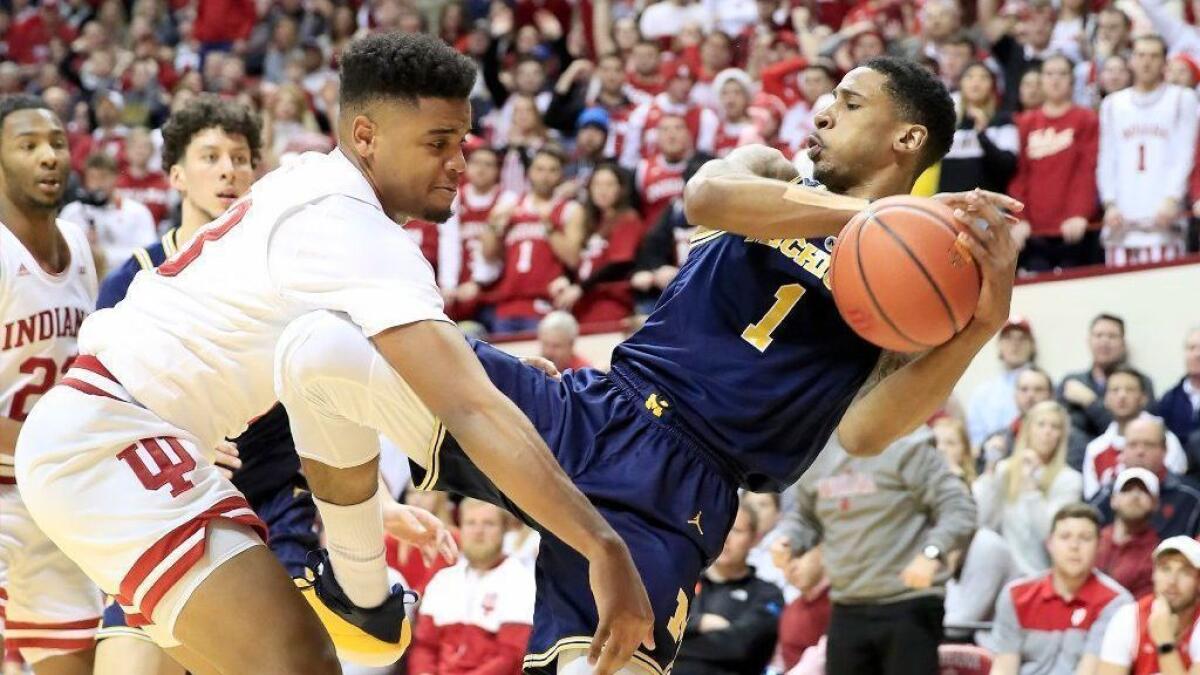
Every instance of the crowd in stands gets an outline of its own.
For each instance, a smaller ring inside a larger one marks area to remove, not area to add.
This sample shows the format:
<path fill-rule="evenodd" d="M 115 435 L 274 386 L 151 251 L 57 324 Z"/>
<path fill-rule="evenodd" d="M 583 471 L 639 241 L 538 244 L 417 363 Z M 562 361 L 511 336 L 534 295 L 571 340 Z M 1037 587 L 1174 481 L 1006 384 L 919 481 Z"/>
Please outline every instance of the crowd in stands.
<path fill-rule="evenodd" d="M 41 95 L 69 126 L 74 186 L 62 215 L 87 227 L 101 268 L 118 265 L 177 221 L 178 198 L 160 160 L 165 115 L 205 91 L 239 101 L 262 116 L 265 148 L 254 168 L 265 173 L 304 151 L 330 151 L 337 118 L 337 54 L 357 34 L 390 30 L 434 32 L 479 62 L 465 174 L 452 220 L 406 224 L 434 269 L 451 315 L 476 334 L 537 333 L 545 355 L 560 368 L 585 366 L 571 346 L 581 329 L 627 330 L 650 309 L 685 261 L 692 234 L 681 204 L 684 181 L 706 160 L 748 143 L 771 144 L 807 170 L 806 142 L 842 73 L 885 53 L 918 60 L 937 74 L 954 95 L 960 123 L 950 153 L 917 182 L 919 195 L 981 187 L 1010 193 L 1027 204 L 1016 229 L 1023 272 L 1167 262 L 1196 251 L 1200 196 L 1197 130 L 1200 65 L 1200 1 L 1159 0 L 0 0 L 0 92 Z M 1128 361 L 1121 317 L 1100 313 L 1079 350 L 1082 369 L 1057 383 L 1036 365 L 1035 327 L 1016 317 L 1000 333 L 1001 374 L 875 459 L 852 458 L 832 444 L 798 485 L 783 495 L 747 494 L 724 550 L 704 576 L 689 612 L 675 619 L 682 638 L 676 673 L 927 673 L 936 660 L 973 664 L 958 672 L 1033 673 L 1184 672 L 1200 654 L 1193 632 L 1200 589 L 1200 329 L 1183 336 L 1185 374 L 1178 383 L 1153 382 Z M 455 527 L 464 555 L 447 567 L 394 540 L 388 560 L 409 586 L 424 594 L 405 668 L 409 674 L 518 673 L 530 625 L 537 535 L 492 506 L 411 490 L 405 494 Z"/>
<path fill-rule="evenodd" d="M 158 153 L 164 116 L 203 91 L 238 100 L 262 116 L 265 150 L 255 169 L 265 173 L 302 151 L 329 151 L 337 119 L 338 53 L 355 35 L 383 30 L 432 31 L 478 61 L 480 75 L 472 97 L 474 130 L 466 146 L 469 161 L 454 219 L 441 225 L 413 220 L 408 226 L 434 268 L 452 316 L 498 334 L 529 331 L 552 309 L 568 310 L 589 330 L 614 329 L 647 311 L 684 261 L 692 230 L 679 206 L 684 180 L 703 161 L 750 142 L 774 145 L 806 172 L 808 138 L 842 74 L 874 57 L 892 53 L 921 61 L 953 92 L 960 122 L 949 155 L 921 177 L 917 194 L 983 188 L 1009 192 L 1027 204 L 1017 229 L 1024 271 L 1041 272 L 1099 263 L 1117 266 L 1172 260 L 1197 249 L 1193 216 L 1200 214 L 1200 168 L 1194 169 L 1200 46 L 1194 3 L 1173 0 L 418 0 L 9 0 L 0 4 L 0 94 L 23 91 L 44 97 L 68 124 L 76 186 L 65 214 L 88 225 L 101 263 L 113 267 L 170 225 L 177 203 Z"/>

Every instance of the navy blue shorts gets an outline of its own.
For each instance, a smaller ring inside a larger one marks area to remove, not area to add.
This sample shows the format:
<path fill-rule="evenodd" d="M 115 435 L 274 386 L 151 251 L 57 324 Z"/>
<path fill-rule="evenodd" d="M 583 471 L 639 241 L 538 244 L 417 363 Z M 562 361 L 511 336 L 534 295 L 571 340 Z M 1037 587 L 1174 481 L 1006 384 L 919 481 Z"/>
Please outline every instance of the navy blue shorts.
<path fill-rule="evenodd" d="M 315 528 L 317 511 L 310 492 L 288 484 L 266 499 L 251 505 L 255 512 L 268 526 L 269 536 L 268 546 L 291 576 L 301 576 L 305 568 L 304 563 L 308 552 L 319 546 L 319 538 Z M 141 629 L 128 626 L 124 612 L 115 601 L 105 609 L 98 639 L 117 636 L 129 636 L 150 639 Z"/>
<path fill-rule="evenodd" d="M 568 371 L 559 382 L 487 344 L 474 342 L 473 346 L 492 382 L 528 416 L 567 474 L 626 542 L 649 594 L 655 617 L 655 650 L 636 653 L 634 663 L 646 672 L 662 673 L 674 660 L 700 573 L 721 550 L 737 510 L 736 486 L 709 463 L 687 438 L 653 413 L 654 408 L 606 375 L 594 370 Z M 598 622 L 590 587 L 586 560 L 516 508 L 469 460 L 449 433 L 435 453 L 429 472 L 413 464 L 413 479 L 420 489 L 446 490 L 487 501 L 508 509 L 543 534 L 536 567 L 537 594 L 533 631 L 524 665 L 526 672 L 554 673 L 557 654 L 566 649 L 587 649 Z"/>

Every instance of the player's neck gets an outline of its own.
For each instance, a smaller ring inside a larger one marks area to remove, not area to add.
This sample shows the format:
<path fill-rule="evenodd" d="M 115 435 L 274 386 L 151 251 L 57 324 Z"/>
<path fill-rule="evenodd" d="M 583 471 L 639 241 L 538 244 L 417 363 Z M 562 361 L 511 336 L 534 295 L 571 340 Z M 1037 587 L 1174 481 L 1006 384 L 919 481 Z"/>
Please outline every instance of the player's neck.
<path fill-rule="evenodd" d="M 0 220 L 43 267 L 56 273 L 65 267 L 69 254 L 64 241 L 60 242 L 60 236 L 56 226 L 57 208 L 50 209 L 25 210 L 18 207 L 5 195 L 0 195 Z"/>
<path fill-rule="evenodd" d="M 180 224 L 175 235 L 176 242 L 182 244 L 190 240 L 198 230 L 213 219 L 212 217 L 189 200 L 185 199 L 181 206 L 181 215 Z"/>
<path fill-rule="evenodd" d="M 916 176 L 909 178 L 900 167 L 892 167 L 881 172 L 846 190 L 845 195 L 862 199 L 873 200 L 895 195 L 909 194 L 915 181 Z"/>

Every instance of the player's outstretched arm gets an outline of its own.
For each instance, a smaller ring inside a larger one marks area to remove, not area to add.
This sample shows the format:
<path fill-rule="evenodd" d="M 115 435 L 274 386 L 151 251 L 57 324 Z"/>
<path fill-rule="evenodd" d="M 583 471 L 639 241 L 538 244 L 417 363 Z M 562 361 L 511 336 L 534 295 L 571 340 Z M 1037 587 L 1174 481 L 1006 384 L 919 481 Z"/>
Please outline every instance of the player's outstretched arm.
<path fill-rule="evenodd" d="M 851 455 L 876 455 L 896 439 L 910 432 L 933 415 L 946 399 L 977 353 L 1003 325 L 1009 315 L 1018 251 L 1011 235 L 1011 222 L 997 206 L 1007 204 L 976 191 L 962 196 L 962 205 L 955 209 L 956 216 L 971 228 L 974 235 L 960 232 L 958 242 L 969 251 L 980 267 L 982 278 L 980 298 L 971 322 L 958 334 L 945 344 L 933 349 L 887 375 L 851 405 L 838 427 L 839 440 Z M 978 222 L 980 218 L 987 222 L 986 230 Z"/>
<path fill-rule="evenodd" d="M 837 234 L 855 214 L 867 206 L 867 200 L 844 196 L 790 182 L 799 175 L 793 165 L 777 150 L 761 144 L 738 147 L 724 158 L 707 162 L 685 186 L 684 209 L 689 223 L 708 229 L 721 230 L 759 239 L 824 237 Z"/>
<path fill-rule="evenodd" d="M 460 443 L 465 453 L 518 507 L 589 561 L 591 586 L 600 616 L 591 656 L 600 658 L 595 671 L 607 675 L 624 666 L 640 643 L 652 644 L 653 615 L 646 591 L 624 542 L 572 483 L 524 414 L 492 384 L 472 350 L 452 323 L 425 321 L 389 329 L 372 339 L 383 356 Z"/>

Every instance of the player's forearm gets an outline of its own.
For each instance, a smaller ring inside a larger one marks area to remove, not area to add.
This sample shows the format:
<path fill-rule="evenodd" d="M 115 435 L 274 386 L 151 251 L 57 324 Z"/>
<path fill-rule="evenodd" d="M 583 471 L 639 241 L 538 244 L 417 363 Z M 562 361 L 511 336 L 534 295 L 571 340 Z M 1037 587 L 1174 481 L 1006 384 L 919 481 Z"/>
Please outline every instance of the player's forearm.
<path fill-rule="evenodd" d="M 8 418 L 0 418 L 0 463 L 6 463 L 11 464 L 17 441 L 18 436 L 22 427 L 22 423 Z"/>
<path fill-rule="evenodd" d="M 910 432 L 933 415 L 949 396 L 953 388 L 981 348 L 986 344 L 1000 327 L 972 322 L 964 330 L 946 343 L 926 353 L 883 379 L 849 408 L 838 427 L 839 440 L 850 454 L 860 456 L 876 455 L 898 438 Z"/>
<path fill-rule="evenodd" d="M 475 465 L 507 496 L 530 517 L 588 559 L 592 559 L 610 546 L 621 543 L 619 537 L 566 475 L 530 422 L 511 401 L 495 390 L 481 405 L 465 405 L 451 412 L 442 414 L 441 419 Z"/>
<path fill-rule="evenodd" d="M 780 153 L 756 147 L 740 148 L 725 159 L 707 163 L 685 187 L 684 204 L 686 218 L 690 224 L 714 230 L 722 230 L 761 239 L 823 237 L 837 234 L 853 216 L 867 206 L 867 201 L 791 183 L 783 179 L 796 172 Z"/>

